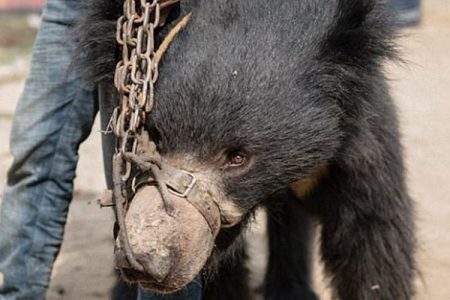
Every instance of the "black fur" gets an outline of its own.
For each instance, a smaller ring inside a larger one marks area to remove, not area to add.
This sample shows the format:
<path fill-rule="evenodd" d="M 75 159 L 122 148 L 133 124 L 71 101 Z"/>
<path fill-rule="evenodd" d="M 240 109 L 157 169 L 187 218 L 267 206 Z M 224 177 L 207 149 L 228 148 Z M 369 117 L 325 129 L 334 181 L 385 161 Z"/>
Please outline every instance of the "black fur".
<path fill-rule="evenodd" d="M 383 61 L 395 57 L 390 19 L 381 1 L 359 0 L 285 0 L 281 1 L 241 0 L 182 0 L 182 12 L 193 11 L 192 20 L 175 40 L 160 65 L 160 78 L 157 83 L 156 102 L 148 124 L 149 129 L 159 132 L 162 154 L 188 154 L 207 164 L 222 149 L 242 149 L 253 157 L 251 168 L 237 177 L 224 171 L 223 176 L 227 193 L 236 203 L 250 212 L 264 203 L 273 211 L 275 203 L 281 206 L 278 221 L 269 219 L 271 258 L 266 286 L 266 299 L 316 299 L 309 287 L 309 269 L 307 261 L 309 233 L 301 230 L 309 229 L 308 221 L 301 222 L 305 210 L 297 208 L 292 195 L 286 191 L 290 183 L 309 174 L 317 165 L 327 165 L 329 173 L 308 196 L 300 200 L 310 213 L 318 217 L 322 226 L 321 254 L 336 294 L 342 300 L 407 300 L 413 296 L 414 250 L 415 245 L 412 204 L 405 187 L 402 157 L 395 108 L 389 95 L 382 69 Z M 78 27 L 83 70 L 91 83 L 112 82 L 117 50 L 114 45 L 114 21 L 121 13 L 121 1 L 91 0 L 89 11 Z M 222 283 L 233 282 L 243 274 L 241 265 L 233 273 L 229 266 L 219 271 L 208 290 L 206 299 L 221 299 L 216 287 Z M 240 288 L 226 294 L 228 299 L 247 299 L 247 289 L 242 285 L 235 285 Z"/>

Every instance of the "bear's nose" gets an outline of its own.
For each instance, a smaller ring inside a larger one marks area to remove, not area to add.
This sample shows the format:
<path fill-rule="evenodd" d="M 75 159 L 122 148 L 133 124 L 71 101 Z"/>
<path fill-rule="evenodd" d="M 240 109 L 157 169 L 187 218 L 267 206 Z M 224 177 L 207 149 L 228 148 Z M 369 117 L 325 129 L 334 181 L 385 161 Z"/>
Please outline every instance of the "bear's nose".
<path fill-rule="evenodd" d="M 170 257 L 163 260 L 157 258 L 160 256 L 153 256 L 148 253 L 135 253 L 134 256 L 137 262 L 143 267 L 144 271 L 142 272 L 133 268 L 129 262 L 124 252 L 120 249 L 115 249 L 115 261 L 116 267 L 122 269 L 128 280 L 139 281 L 155 282 L 159 283 L 163 281 L 167 276 L 171 268 L 172 263 Z"/>

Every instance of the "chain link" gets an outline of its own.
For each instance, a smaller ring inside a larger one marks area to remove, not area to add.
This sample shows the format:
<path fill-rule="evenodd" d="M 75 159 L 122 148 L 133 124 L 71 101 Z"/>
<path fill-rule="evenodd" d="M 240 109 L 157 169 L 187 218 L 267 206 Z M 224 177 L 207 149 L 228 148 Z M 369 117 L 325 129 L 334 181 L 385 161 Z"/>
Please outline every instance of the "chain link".
<path fill-rule="evenodd" d="M 123 15 L 117 21 L 116 41 L 122 47 L 122 60 L 117 63 L 115 72 L 114 83 L 118 91 L 120 102 L 111 115 L 110 125 L 117 138 L 115 153 L 113 160 L 113 169 L 114 195 L 116 218 L 120 228 L 119 238 L 124 251 L 129 262 L 133 268 L 139 271 L 143 271 L 142 265 L 138 263 L 131 249 L 125 225 L 124 216 L 130 196 L 127 189 L 127 185 L 133 172 L 133 165 L 128 156 L 137 154 L 139 140 L 144 133 L 143 128 L 147 114 L 151 112 L 154 100 L 154 85 L 158 76 L 158 64 L 155 58 L 154 32 L 160 21 L 160 3 L 165 0 L 124 0 Z"/>
<path fill-rule="evenodd" d="M 116 39 L 122 50 L 122 60 L 117 63 L 114 82 L 120 96 L 120 104 L 115 110 L 112 116 L 111 123 L 118 140 L 116 155 L 124 159 L 126 153 L 136 153 L 139 133 L 145 121 L 147 114 L 152 111 L 154 100 L 154 85 L 158 77 L 158 64 L 155 58 L 154 32 L 160 22 L 160 0 L 125 0 L 123 10 L 123 15 L 118 19 Z M 123 168 L 121 179 L 124 183 L 129 179 L 131 172 L 131 163 L 122 160 Z"/>
<path fill-rule="evenodd" d="M 123 15 L 117 20 L 117 28 L 116 39 L 122 50 L 122 59 L 117 63 L 115 73 L 114 82 L 119 94 L 119 105 L 114 109 L 108 126 L 116 136 L 117 140 L 113 162 L 113 192 L 105 194 L 109 197 L 112 193 L 116 215 L 116 219 L 120 229 L 119 234 L 120 243 L 130 264 L 135 270 L 144 271 L 143 267 L 137 260 L 131 248 L 124 220 L 127 208 L 131 200 L 136 180 L 134 170 L 141 170 L 150 171 L 163 200 L 165 209 L 168 215 L 173 216 L 173 206 L 168 196 L 169 190 L 163 179 L 161 158 L 156 150 L 156 146 L 144 128 L 147 115 L 152 111 L 154 103 L 154 85 L 158 78 L 158 62 L 177 34 L 189 21 L 191 13 L 183 17 L 169 32 L 156 52 L 154 43 L 155 29 L 159 26 L 163 26 L 173 5 L 177 4 L 180 0 L 124 0 Z M 195 184 L 195 178 L 192 174 L 192 185 Z"/>

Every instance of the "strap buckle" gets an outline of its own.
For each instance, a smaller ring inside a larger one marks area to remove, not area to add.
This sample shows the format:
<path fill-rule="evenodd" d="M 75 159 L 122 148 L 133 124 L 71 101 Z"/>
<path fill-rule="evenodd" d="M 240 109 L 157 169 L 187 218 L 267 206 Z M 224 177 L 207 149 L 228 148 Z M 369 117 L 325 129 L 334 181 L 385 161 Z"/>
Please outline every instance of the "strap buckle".
<path fill-rule="evenodd" d="M 183 188 L 185 186 L 184 191 L 178 191 L 174 184 L 173 185 L 169 182 L 167 182 L 167 186 L 169 187 L 168 191 L 174 195 L 179 197 L 186 198 L 190 193 L 194 187 L 197 181 L 197 179 L 192 173 L 182 170 L 181 171 L 182 173 L 190 177 L 189 183 L 186 185 L 187 184 L 182 184 Z"/>

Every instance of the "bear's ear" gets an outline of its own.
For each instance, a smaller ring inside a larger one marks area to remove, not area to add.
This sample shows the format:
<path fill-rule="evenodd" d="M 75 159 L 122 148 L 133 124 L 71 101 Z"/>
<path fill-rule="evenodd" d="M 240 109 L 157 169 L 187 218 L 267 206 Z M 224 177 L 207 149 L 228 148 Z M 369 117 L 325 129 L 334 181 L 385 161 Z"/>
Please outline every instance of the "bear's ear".
<path fill-rule="evenodd" d="M 356 67 L 369 68 L 377 67 L 385 59 L 391 59 L 396 58 L 396 53 L 394 40 L 395 34 L 393 18 L 386 5 L 383 1 L 371 0 L 339 0 L 333 21 L 320 47 L 320 59 L 334 63 Z"/>

